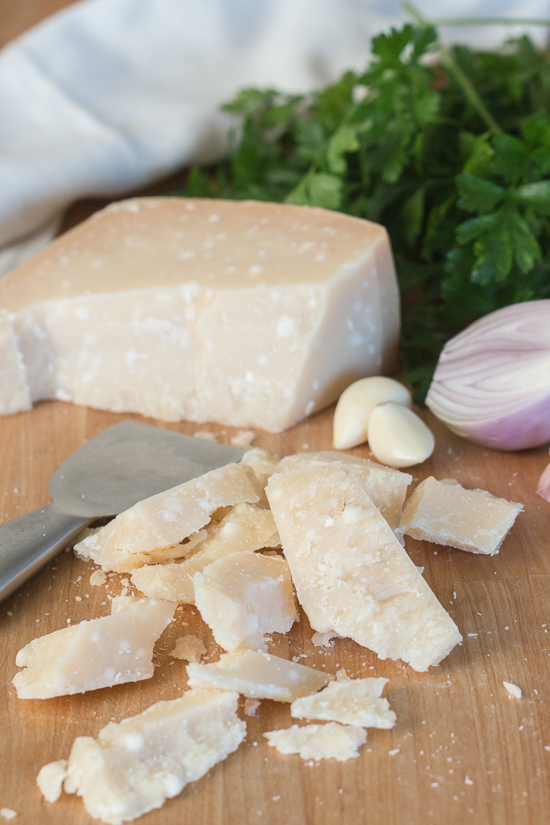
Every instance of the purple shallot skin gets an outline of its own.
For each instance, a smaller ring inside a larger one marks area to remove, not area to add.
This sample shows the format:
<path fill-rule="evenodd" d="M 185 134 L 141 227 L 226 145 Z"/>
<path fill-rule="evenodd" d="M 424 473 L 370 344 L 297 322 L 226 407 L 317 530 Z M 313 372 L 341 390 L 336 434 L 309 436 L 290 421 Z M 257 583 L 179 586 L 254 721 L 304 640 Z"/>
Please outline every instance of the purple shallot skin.
<path fill-rule="evenodd" d="M 481 318 L 447 343 L 442 352 L 425 402 L 430 410 L 455 433 L 483 446 L 504 450 L 524 450 L 550 442 L 550 300 L 539 300 L 509 306 Z"/>

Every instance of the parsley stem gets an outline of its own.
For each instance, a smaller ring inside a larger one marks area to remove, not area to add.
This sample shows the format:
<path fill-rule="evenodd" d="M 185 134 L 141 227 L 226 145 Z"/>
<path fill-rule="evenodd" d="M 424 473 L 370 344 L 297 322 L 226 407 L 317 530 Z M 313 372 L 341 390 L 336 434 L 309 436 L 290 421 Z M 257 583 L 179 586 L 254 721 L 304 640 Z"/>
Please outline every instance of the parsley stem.
<path fill-rule="evenodd" d="M 462 90 L 465 96 L 472 106 L 477 112 L 490 131 L 496 133 L 502 133 L 503 131 L 484 104 L 474 87 L 455 59 L 451 51 L 438 39 L 436 43 L 442 65 L 445 66 Z M 418 23 L 424 26 L 435 25 L 424 18 L 418 9 L 410 2 L 404 2 L 403 7 Z"/>

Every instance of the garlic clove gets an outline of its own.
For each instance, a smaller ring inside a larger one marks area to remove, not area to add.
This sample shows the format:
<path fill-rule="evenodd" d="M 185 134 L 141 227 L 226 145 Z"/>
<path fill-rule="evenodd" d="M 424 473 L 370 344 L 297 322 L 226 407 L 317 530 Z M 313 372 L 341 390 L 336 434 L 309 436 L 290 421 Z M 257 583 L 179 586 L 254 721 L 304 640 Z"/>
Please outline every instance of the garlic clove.
<path fill-rule="evenodd" d="M 373 376 L 355 381 L 341 395 L 336 406 L 333 422 L 333 445 L 335 449 L 348 449 L 363 443 L 367 440 L 367 432 L 370 415 L 376 406 L 391 401 L 406 407 L 411 407 L 411 395 L 407 387 L 393 379 L 381 376 Z"/>
<path fill-rule="evenodd" d="M 411 409 L 392 401 L 376 406 L 371 413 L 368 428 L 368 440 L 370 448 L 376 458 L 381 462 L 394 468 L 400 468 L 422 463 L 432 454 L 435 444 L 435 440 L 431 431 L 422 420 Z"/>

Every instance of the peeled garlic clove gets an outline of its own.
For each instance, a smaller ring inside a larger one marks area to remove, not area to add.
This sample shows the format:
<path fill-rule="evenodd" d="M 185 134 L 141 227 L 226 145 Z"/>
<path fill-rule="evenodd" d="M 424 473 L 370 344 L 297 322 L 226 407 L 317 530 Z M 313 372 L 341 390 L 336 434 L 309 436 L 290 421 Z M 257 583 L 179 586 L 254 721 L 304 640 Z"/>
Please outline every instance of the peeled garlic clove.
<path fill-rule="evenodd" d="M 348 449 L 363 443 L 367 440 L 367 432 L 370 415 L 376 406 L 391 401 L 406 407 L 411 407 L 411 395 L 408 389 L 402 384 L 393 379 L 381 376 L 373 376 L 356 381 L 352 384 L 342 393 L 336 406 L 333 422 L 333 445 L 335 449 Z"/>
<path fill-rule="evenodd" d="M 424 462 L 433 453 L 435 442 L 433 434 L 423 421 L 411 409 L 391 401 L 377 406 L 371 412 L 368 428 L 368 440 L 370 448 L 376 458 L 382 463 L 394 468 L 407 467 Z"/>

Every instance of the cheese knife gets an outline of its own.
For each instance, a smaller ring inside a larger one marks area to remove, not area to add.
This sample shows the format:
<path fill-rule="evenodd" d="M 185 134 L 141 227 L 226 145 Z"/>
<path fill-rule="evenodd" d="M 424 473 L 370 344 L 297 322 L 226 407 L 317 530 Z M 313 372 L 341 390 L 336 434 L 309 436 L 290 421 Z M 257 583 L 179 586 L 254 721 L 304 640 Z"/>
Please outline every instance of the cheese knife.
<path fill-rule="evenodd" d="M 6 598 L 75 538 L 82 529 L 100 517 L 114 516 L 144 499 L 187 481 L 213 469 L 241 459 L 245 451 L 235 447 L 224 445 L 131 420 L 127 420 L 110 427 L 80 447 L 63 462 L 50 479 L 49 489 L 53 502 L 0 525 L 0 601 Z"/>

